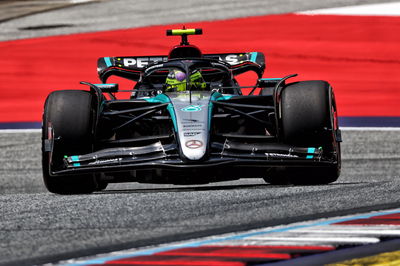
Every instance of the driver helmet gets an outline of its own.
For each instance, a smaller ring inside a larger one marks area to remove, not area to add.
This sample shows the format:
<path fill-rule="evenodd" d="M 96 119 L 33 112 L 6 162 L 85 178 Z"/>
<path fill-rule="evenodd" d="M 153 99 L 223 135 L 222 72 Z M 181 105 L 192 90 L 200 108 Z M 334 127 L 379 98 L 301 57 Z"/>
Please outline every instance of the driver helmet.
<path fill-rule="evenodd" d="M 166 91 L 186 91 L 186 74 L 183 72 L 179 70 L 174 70 L 170 71 L 166 79 Z M 200 72 L 196 70 L 196 71 L 192 72 L 192 73 L 189 78 L 189 83 L 190 85 L 193 89 L 202 90 L 206 88 L 206 84 Z"/>
<path fill-rule="evenodd" d="M 193 88 L 197 90 L 204 90 L 206 87 L 206 83 L 203 78 L 200 72 L 201 71 L 195 70 L 190 76 L 190 83 L 192 87 Z"/>

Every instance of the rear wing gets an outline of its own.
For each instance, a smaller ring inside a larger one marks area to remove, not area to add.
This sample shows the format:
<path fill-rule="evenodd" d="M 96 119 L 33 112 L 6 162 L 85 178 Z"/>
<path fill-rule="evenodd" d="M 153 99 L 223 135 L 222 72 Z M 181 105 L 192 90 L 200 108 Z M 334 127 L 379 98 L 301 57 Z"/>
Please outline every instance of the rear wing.
<path fill-rule="evenodd" d="M 145 56 L 137 57 L 134 56 L 130 57 L 103 57 L 98 59 L 97 69 L 100 80 L 105 83 L 110 76 L 113 75 L 118 76 L 132 80 L 137 81 L 148 65 L 164 62 L 168 60 L 168 56 Z M 254 71 L 261 78 L 265 68 L 265 58 L 263 52 L 249 52 L 247 53 L 234 53 L 212 54 L 207 54 L 203 55 L 203 58 L 209 58 L 225 62 L 230 64 L 233 74 L 236 75 L 249 71 Z"/>

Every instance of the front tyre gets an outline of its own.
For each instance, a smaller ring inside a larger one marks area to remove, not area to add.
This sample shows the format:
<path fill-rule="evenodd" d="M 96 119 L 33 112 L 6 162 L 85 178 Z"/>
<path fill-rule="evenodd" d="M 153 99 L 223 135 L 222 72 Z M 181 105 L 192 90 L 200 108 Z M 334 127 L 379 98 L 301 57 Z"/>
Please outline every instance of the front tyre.
<path fill-rule="evenodd" d="M 336 105 L 332 88 L 328 82 L 315 80 L 317 81 L 304 81 L 289 84 L 282 89 L 280 108 L 281 106 L 281 117 L 282 139 L 286 143 L 301 147 L 323 147 L 324 153 L 329 155 L 335 163 L 331 166 L 325 167 L 284 167 L 276 169 L 272 169 L 265 180 L 273 184 L 293 184 L 297 185 L 320 184 L 327 184 L 336 181 L 340 174 L 341 163 L 340 162 L 340 143 L 336 140 L 337 118 Z"/>
<path fill-rule="evenodd" d="M 45 103 L 42 127 L 42 159 L 43 179 L 45 185 L 49 192 L 60 194 L 82 194 L 94 192 L 97 188 L 97 184 L 94 175 L 90 174 L 74 175 L 61 175 L 51 176 L 50 171 L 54 169 L 59 169 L 63 167 L 63 157 L 65 156 L 89 153 L 92 151 L 92 127 L 94 112 L 92 106 L 92 96 L 89 91 L 67 90 L 62 91 L 53 91 L 47 98 Z M 45 149 L 46 141 L 49 137 L 54 138 L 52 160 L 50 165 L 50 152 Z M 49 136 L 51 133 L 50 127 L 54 133 L 53 136 Z"/>

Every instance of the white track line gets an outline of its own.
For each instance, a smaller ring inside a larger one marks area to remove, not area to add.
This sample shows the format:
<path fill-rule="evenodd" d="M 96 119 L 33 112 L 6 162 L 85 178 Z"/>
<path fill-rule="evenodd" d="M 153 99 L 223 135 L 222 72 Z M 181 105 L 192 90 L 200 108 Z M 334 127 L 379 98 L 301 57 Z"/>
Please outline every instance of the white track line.
<path fill-rule="evenodd" d="M 280 242 L 291 243 L 294 245 L 298 245 L 298 243 L 317 243 L 322 245 L 341 244 L 368 244 L 376 243 L 380 242 L 379 238 L 371 237 L 340 236 L 336 237 L 320 234 L 316 234 L 307 236 L 294 236 L 290 234 L 286 234 L 281 236 L 274 236 L 256 237 L 252 238 L 244 239 L 244 241 L 251 241 L 253 240 L 258 241 L 262 241 L 265 245 L 269 245 L 275 242 Z"/>
<path fill-rule="evenodd" d="M 338 15 L 361 16 L 400 16 L 400 2 L 395 2 L 393 3 L 387 3 L 373 4 L 352 6 L 335 8 L 321 9 L 299 12 L 296 14 L 311 15 Z"/>
<path fill-rule="evenodd" d="M 336 228 L 333 226 L 330 227 L 317 229 L 301 229 L 295 230 L 292 232 L 299 233 L 304 233 L 302 234 L 311 233 L 329 235 L 342 235 L 346 236 L 350 235 L 367 236 L 400 236 L 400 230 L 394 230 L 385 228 L 381 229 L 370 229 L 366 226 L 363 226 L 369 229 L 367 230 L 363 229 L 365 228 L 360 229 L 340 228 Z"/>
<path fill-rule="evenodd" d="M 341 130 L 346 131 L 400 131 L 400 127 L 340 127 Z"/>
<path fill-rule="evenodd" d="M 1 129 L 0 132 L 0 134 L 6 133 L 5 134 L 9 133 L 13 134 L 18 133 L 37 133 L 41 132 L 41 129 Z"/>

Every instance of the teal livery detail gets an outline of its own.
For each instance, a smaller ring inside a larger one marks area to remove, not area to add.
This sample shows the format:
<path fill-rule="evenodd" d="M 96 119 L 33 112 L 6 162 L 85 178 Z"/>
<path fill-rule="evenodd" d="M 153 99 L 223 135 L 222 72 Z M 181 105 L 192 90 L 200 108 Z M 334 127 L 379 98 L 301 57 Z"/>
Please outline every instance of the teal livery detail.
<path fill-rule="evenodd" d="M 79 156 L 72 156 L 70 157 L 72 161 L 79 161 Z"/>
<path fill-rule="evenodd" d="M 252 52 L 251 54 L 250 61 L 254 62 L 255 63 L 256 63 L 256 59 L 258 54 L 258 52 Z"/>
<path fill-rule="evenodd" d="M 109 85 L 110 86 L 117 85 L 117 83 L 97 83 L 99 84 L 94 84 L 92 85 L 99 86 L 105 86 Z"/>
<path fill-rule="evenodd" d="M 105 61 L 107 67 L 113 66 L 112 65 L 110 58 L 111 57 L 104 57 L 104 61 Z"/>
<path fill-rule="evenodd" d="M 79 161 L 79 156 L 72 156 L 70 157 L 73 162 Z M 78 163 L 73 163 L 73 166 L 79 166 L 82 164 Z"/>
<path fill-rule="evenodd" d="M 156 103 L 169 103 L 167 107 L 167 109 L 170 114 L 174 126 L 175 132 L 178 132 L 178 128 L 174 108 L 169 97 L 167 95 L 163 94 L 158 94 L 157 96 L 152 98 L 147 98 L 143 100 L 146 100 L 147 102 Z"/>
<path fill-rule="evenodd" d="M 307 153 L 312 154 L 314 154 L 316 149 L 311 147 L 309 149 L 308 147 Z M 306 159 L 313 159 L 314 156 L 312 155 L 307 155 Z"/>
<path fill-rule="evenodd" d="M 168 96 L 164 94 L 158 94 L 157 96 L 150 98 L 144 98 L 145 101 L 153 103 L 169 103 L 171 102 Z"/>
<path fill-rule="evenodd" d="M 228 100 L 234 96 L 230 95 L 224 95 L 218 92 L 214 92 L 211 96 L 211 99 L 209 100 L 213 101 Z"/>
<path fill-rule="evenodd" d="M 211 125 L 212 111 L 213 105 L 211 101 L 215 101 L 228 100 L 233 97 L 230 95 L 224 95 L 218 92 L 214 92 L 211 96 L 210 98 L 209 107 L 209 111 L 208 116 L 209 114 L 208 126 L 209 130 L 211 129 Z"/>

